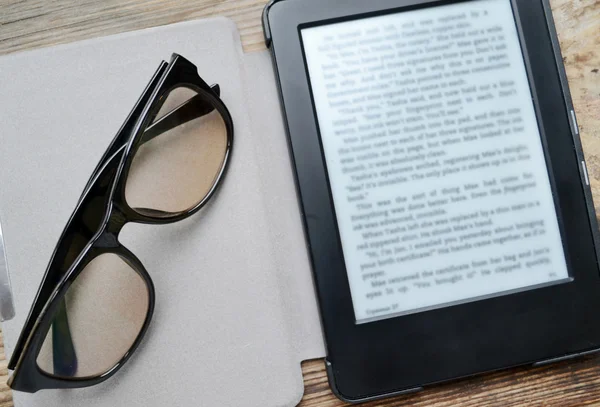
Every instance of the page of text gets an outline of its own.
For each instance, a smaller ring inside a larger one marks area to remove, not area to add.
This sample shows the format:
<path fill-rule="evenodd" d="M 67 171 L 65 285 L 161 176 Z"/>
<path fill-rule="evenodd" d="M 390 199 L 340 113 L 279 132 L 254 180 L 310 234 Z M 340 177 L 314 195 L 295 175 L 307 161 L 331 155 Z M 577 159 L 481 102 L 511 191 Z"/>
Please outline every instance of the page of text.
<path fill-rule="evenodd" d="M 567 280 L 568 275 L 544 153 L 510 0 L 478 0 L 304 29 L 301 33 L 347 269 L 356 318 L 358 323 L 434 308 Z"/>

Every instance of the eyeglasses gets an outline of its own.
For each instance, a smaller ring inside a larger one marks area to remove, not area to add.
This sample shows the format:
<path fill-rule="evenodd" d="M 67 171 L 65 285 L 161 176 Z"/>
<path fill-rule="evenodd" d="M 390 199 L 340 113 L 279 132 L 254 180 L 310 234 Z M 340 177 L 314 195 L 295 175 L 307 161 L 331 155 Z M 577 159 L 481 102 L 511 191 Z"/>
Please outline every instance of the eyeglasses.
<path fill-rule="evenodd" d="M 152 317 L 155 301 L 154 286 L 148 273 L 137 257 L 118 241 L 119 233 L 126 223 L 166 224 L 183 220 L 200 210 L 215 193 L 224 176 L 231 153 L 233 138 L 233 121 L 221 98 L 219 85 L 208 86 L 200 77 L 194 64 L 174 53 L 169 64 L 163 61 L 97 166 L 59 240 L 8 366 L 14 372 L 7 384 L 16 391 L 34 392 L 43 389 L 88 387 L 102 382 L 116 373 L 131 356 L 142 340 Z"/>

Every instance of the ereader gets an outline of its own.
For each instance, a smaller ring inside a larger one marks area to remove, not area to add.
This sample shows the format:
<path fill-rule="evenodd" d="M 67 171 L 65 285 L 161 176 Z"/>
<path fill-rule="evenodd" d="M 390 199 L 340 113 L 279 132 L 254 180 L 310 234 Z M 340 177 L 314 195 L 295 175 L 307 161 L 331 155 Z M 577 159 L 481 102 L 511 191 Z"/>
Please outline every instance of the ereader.
<path fill-rule="evenodd" d="M 353 402 L 419 390 L 431 384 L 512 366 L 543 363 L 573 357 L 600 349 L 600 279 L 597 255 L 597 224 L 576 121 L 548 0 L 463 0 L 459 1 L 395 0 L 272 0 L 264 12 L 265 37 L 274 61 L 313 268 L 327 348 L 330 385 L 340 398 Z"/>

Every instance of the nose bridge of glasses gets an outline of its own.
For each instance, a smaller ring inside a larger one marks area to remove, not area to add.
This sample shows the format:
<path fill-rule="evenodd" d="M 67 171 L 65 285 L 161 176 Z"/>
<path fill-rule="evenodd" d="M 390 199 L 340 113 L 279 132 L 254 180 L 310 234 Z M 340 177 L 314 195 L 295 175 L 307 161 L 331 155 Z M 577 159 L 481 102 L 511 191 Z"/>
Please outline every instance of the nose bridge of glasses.
<path fill-rule="evenodd" d="M 110 210 L 108 221 L 97 243 L 103 247 L 117 247 L 119 244 L 117 238 L 120 232 L 124 226 L 127 222 L 127 218 L 125 214 L 120 210 L 119 206 L 113 205 Z"/>

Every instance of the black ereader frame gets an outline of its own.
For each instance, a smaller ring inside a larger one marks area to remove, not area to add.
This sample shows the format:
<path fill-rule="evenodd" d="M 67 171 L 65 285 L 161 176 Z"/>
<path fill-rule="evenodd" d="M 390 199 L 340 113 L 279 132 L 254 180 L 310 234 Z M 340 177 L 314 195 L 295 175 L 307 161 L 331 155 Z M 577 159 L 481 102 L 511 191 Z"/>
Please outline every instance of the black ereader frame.
<path fill-rule="evenodd" d="M 417 391 L 428 385 L 484 372 L 526 364 L 537 365 L 570 358 L 600 350 L 600 276 L 598 264 L 598 228 L 574 111 L 548 0 L 510 0 L 518 30 L 548 167 L 571 282 L 564 283 L 364 324 L 356 324 L 340 239 L 301 40 L 301 28 L 457 2 L 480 1 L 471 0 L 273 0 L 265 8 L 263 19 L 266 43 L 272 54 L 295 172 L 326 342 L 328 375 L 332 389 L 343 400 L 357 402 Z"/>

